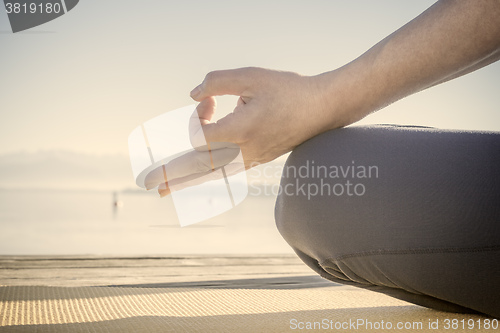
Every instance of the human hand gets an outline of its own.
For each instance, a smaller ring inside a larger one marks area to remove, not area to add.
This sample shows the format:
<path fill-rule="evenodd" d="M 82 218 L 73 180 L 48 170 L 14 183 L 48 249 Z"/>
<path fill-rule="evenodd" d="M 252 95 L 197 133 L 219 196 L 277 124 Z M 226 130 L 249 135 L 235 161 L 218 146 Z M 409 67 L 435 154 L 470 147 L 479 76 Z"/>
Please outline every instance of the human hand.
<path fill-rule="evenodd" d="M 225 150 L 240 148 L 244 162 L 244 168 L 230 168 L 240 171 L 262 163 L 268 162 L 290 151 L 303 142 L 327 130 L 343 126 L 353 121 L 342 112 L 336 111 L 343 109 L 334 107 L 336 101 L 328 93 L 332 85 L 332 71 L 328 77 L 322 75 L 308 77 L 289 72 L 283 72 L 258 68 L 243 68 L 231 70 L 216 71 L 208 74 L 203 82 L 191 92 L 191 98 L 200 102 L 192 117 L 189 127 L 191 142 L 196 151 L 185 157 L 176 165 L 167 165 L 179 179 L 166 179 L 163 172 L 159 169 L 149 175 L 146 180 L 150 189 L 160 184 L 158 191 L 162 197 L 173 191 L 172 184 L 182 184 L 184 180 L 189 181 L 213 170 L 213 159 L 218 160 L 219 167 L 227 164 Z M 216 122 L 211 122 L 216 109 L 215 95 L 235 95 L 240 97 L 232 113 Z"/>
<path fill-rule="evenodd" d="M 288 72 L 283 72 L 258 68 L 243 68 L 231 70 L 216 71 L 208 74 L 203 82 L 191 92 L 192 99 L 200 102 L 192 118 L 200 118 L 190 124 L 190 135 L 193 146 L 206 157 L 199 156 L 186 163 L 192 166 L 180 171 L 182 177 L 189 177 L 190 169 L 196 169 L 196 173 L 210 172 L 211 167 L 209 161 L 211 153 L 214 157 L 220 151 L 237 147 L 241 149 L 246 169 L 258 164 L 268 162 L 290 151 L 298 145 L 310 138 L 326 130 L 343 125 L 340 121 L 335 122 L 327 103 L 326 88 L 320 77 L 308 77 Z M 240 97 L 233 112 L 216 122 L 210 122 L 216 110 L 215 95 L 235 95 Z M 159 192 L 162 197 L 172 192 L 173 180 L 164 181 L 160 170 L 149 177 L 149 182 L 155 186 L 161 182 Z M 205 163 L 199 163 L 204 157 Z M 202 124 L 197 126 L 192 124 Z"/>

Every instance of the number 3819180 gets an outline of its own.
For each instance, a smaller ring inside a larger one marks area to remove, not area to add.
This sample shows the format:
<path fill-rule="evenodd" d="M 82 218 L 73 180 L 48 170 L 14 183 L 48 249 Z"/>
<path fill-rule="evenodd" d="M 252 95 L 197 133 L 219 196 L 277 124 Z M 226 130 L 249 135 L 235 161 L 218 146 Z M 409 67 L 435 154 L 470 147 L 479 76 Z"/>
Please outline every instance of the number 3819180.
<path fill-rule="evenodd" d="M 42 3 L 38 4 L 34 3 L 5 3 L 7 13 L 10 14 L 12 13 L 17 14 L 33 14 L 37 13 L 41 14 L 44 13 L 48 14 L 55 13 L 60 13 L 62 9 L 60 3 L 53 3 L 47 2 L 49 3 Z"/>

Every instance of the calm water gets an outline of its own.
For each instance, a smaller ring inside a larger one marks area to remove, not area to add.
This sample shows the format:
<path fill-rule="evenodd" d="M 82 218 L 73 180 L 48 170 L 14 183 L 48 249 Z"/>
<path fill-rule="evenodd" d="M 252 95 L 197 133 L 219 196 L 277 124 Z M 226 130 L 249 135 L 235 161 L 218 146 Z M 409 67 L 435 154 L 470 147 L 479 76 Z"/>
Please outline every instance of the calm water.
<path fill-rule="evenodd" d="M 121 193 L 118 198 L 123 202 L 123 207 L 117 209 L 113 207 L 113 196 L 111 192 L 48 190 L 0 190 L 0 254 L 103 254 L 116 255 L 129 254 L 133 255 L 148 254 L 216 254 L 291 253 L 292 251 L 279 234 L 274 223 L 274 197 L 247 197 L 244 202 L 230 211 L 201 223 L 182 228 L 178 224 L 171 198 L 160 199 L 153 193 Z"/>

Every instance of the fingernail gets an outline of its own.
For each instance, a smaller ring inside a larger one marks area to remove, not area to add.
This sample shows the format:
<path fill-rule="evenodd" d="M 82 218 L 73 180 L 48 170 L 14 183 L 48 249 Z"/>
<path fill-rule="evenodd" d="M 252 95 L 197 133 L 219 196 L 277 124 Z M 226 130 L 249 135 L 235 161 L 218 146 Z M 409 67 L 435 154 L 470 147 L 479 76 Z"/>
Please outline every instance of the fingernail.
<path fill-rule="evenodd" d="M 166 190 L 158 190 L 158 192 L 160 196 L 160 198 L 162 198 L 170 194 L 170 190 L 168 189 L 164 189 Z"/>
<path fill-rule="evenodd" d="M 166 183 L 163 183 L 158 186 L 158 192 L 160 196 L 160 198 L 162 198 L 170 194 L 171 193 L 170 189 Z"/>
<path fill-rule="evenodd" d="M 190 94 L 191 97 L 194 98 L 201 92 L 201 85 L 199 85 L 191 91 Z"/>

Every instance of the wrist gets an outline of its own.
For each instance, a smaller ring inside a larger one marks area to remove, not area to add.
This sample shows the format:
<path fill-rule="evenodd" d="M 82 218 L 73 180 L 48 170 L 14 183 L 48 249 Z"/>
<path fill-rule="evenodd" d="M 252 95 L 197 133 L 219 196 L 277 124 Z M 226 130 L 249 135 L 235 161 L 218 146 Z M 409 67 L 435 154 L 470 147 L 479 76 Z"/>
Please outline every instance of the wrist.
<path fill-rule="evenodd" d="M 349 125 L 358 121 L 370 113 L 379 109 L 381 104 L 379 100 L 380 94 L 372 82 L 372 78 L 369 72 L 356 61 L 335 70 L 318 75 L 314 77 L 317 83 L 318 89 L 329 129 L 337 128 Z"/>

